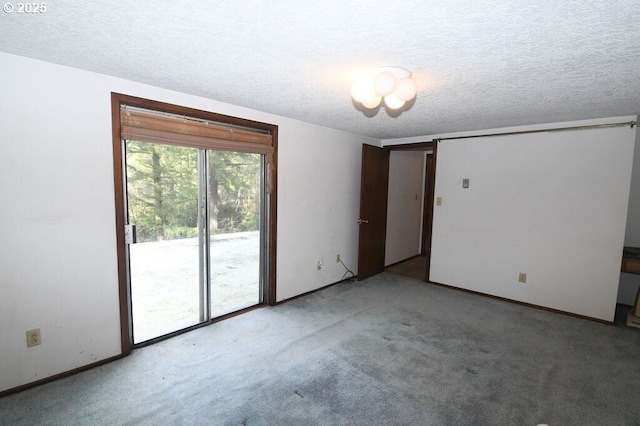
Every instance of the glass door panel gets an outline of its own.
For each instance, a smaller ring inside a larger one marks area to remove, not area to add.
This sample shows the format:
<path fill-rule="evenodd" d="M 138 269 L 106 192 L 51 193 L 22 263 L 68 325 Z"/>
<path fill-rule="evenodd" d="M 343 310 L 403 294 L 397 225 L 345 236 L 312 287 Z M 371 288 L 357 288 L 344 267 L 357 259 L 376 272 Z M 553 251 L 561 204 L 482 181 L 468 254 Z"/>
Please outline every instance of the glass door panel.
<path fill-rule="evenodd" d="M 128 223 L 136 226 L 136 244 L 129 244 L 129 261 L 134 345 L 199 323 L 207 320 L 203 311 L 203 299 L 205 295 L 202 277 L 203 272 L 199 212 L 199 149 L 133 141 L 125 141 L 126 155 L 126 174 Z"/>
<path fill-rule="evenodd" d="M 261 250 L 262 242 L 261 231 L 262 225 L 264 157 L 258 154 L 218 151 L 208 151 L 208 189 L 209 211 L 211 316 L 217 317 L 261 303 Z"/>

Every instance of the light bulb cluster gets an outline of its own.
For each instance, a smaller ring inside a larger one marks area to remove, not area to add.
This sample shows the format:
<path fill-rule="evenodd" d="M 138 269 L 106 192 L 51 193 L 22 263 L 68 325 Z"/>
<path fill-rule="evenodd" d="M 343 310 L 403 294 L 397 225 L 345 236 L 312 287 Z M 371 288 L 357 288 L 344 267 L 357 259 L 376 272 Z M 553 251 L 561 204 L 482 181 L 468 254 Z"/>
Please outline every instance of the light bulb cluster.
<path fill-rule="evenodd" d="M 383 99 L 387 108 L 394 110 L 400 109 L 407 102 L 413 99 L 417 93 L 417 85 L 411 78 L 411 73 L 405 69 L 394 67 L 381 67 L 365 75 L 353 83 L 351 91 L 352 98 L 357 102 L 361 103 L 364 108 L 369 109 L 373 109 L 379 106 Z"/>

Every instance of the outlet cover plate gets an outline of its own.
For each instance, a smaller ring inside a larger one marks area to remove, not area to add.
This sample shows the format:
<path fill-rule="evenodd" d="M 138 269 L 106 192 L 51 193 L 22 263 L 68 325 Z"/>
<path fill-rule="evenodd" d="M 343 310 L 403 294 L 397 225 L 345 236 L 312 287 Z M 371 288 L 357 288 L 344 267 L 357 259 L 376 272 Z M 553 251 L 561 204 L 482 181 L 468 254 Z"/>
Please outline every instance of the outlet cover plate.
<path fill-rule="evenodd" d="M 36 329 L 28 330 L 26 333 L 27 347 L 31 347 L 36 346 L 41 344 L 41 336 L 40 329 L 38 328 Z"/>

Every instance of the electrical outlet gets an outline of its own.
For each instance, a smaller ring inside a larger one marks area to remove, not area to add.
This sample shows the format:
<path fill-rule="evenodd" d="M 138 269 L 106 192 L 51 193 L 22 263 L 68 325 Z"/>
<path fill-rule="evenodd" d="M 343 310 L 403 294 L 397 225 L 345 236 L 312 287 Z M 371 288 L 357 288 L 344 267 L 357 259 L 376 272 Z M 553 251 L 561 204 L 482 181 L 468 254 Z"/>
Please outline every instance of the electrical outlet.
<path fill-rule="evenodd" d="M 27 347 L 31 347 L 36 346 L 41 344 L 41 336 L 40 329 L 38 328 L 36 329 L 28 330 L 26 333 Z"/>
<path fill-rule="evenodd" d="M 341 259 L 340 254 L 337 254 L 336 257 L 336 263 L 340 263 Z"/>
<path fill-rule="evenodd" d="M 519 273 L 519 282 L 522 283 L 526 283 L 527 274 L 525 273 Z"/>
<path fill-rule="evenodd" d="M 318 260 L 317 265 L 317 270 L 321 270 L 323 266 L 323 262 L 320 258 L 320 260 Z"/>

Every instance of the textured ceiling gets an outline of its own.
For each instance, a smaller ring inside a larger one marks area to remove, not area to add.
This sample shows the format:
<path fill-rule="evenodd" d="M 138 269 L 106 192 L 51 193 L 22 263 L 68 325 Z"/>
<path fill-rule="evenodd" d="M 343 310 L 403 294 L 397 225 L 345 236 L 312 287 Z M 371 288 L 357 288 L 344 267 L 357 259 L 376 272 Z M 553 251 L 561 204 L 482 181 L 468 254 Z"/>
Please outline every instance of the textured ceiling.
<path fill-rule="evenodd" d="M 640 5 L 637 0 L 598 1 L 518 0 L 443 0 L 419 1 L 378 0 L 372 1 L 322 0 L 318 2 L 239 0 L 198 1 L 74 1 L 48 1 L 45 14 L 0 13 L 0 51 L 93 71 L 382 139 L 558 121 L 638 114 L 640 110 Z M 411 108 L 393 117 L 384 108 L 367 115 L 355 107 L 349 96 L 351 82 L 357 73 L 368 67 L 395 65 L 411 70 L 419 85 L 418 98 Z"/>

